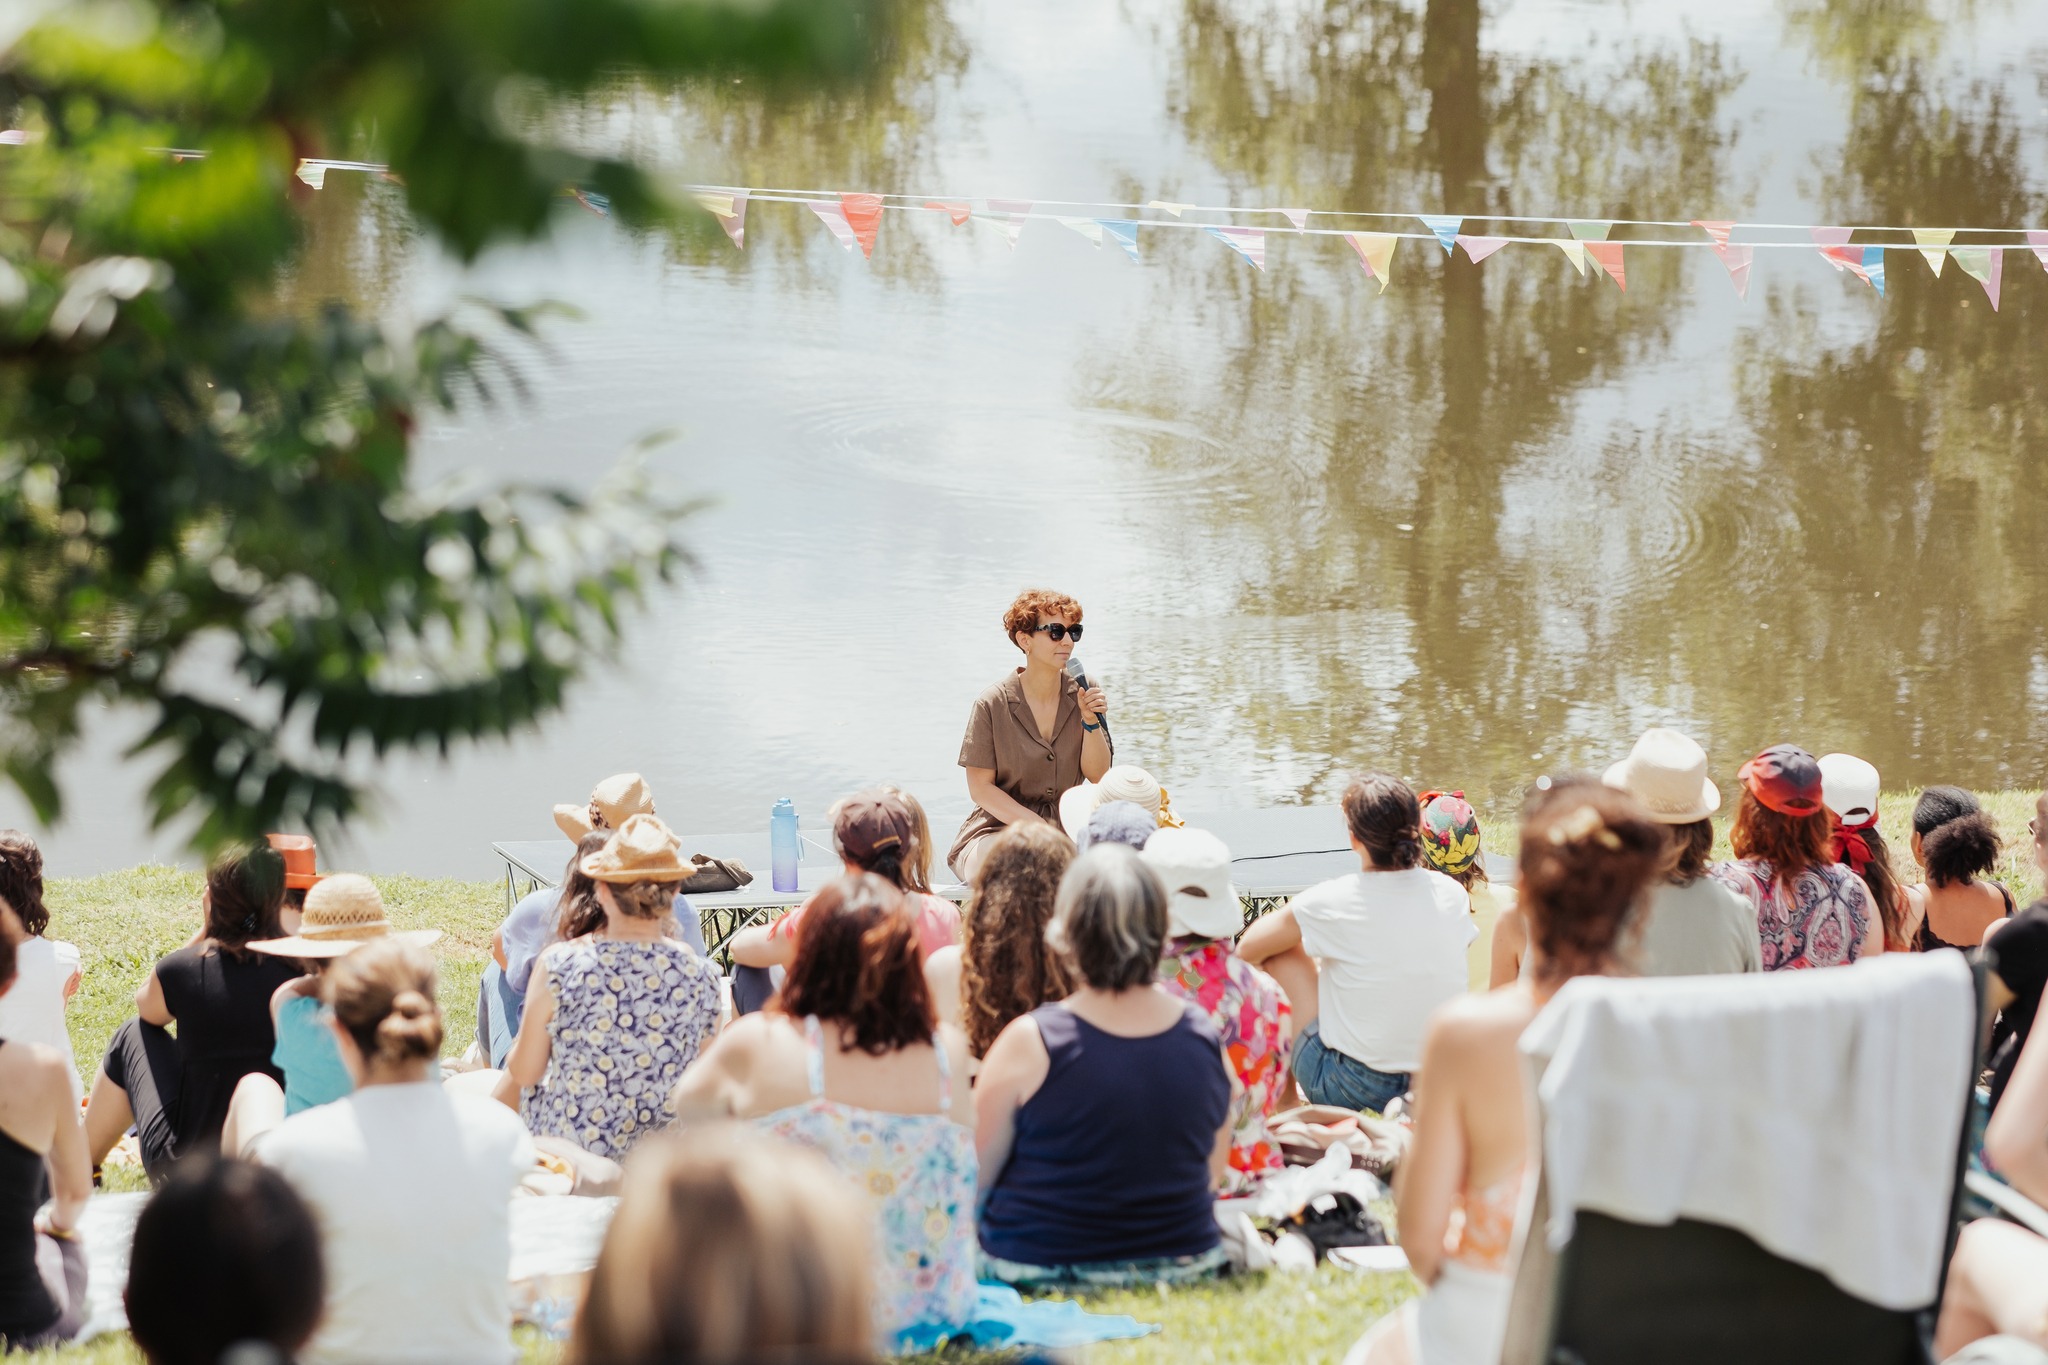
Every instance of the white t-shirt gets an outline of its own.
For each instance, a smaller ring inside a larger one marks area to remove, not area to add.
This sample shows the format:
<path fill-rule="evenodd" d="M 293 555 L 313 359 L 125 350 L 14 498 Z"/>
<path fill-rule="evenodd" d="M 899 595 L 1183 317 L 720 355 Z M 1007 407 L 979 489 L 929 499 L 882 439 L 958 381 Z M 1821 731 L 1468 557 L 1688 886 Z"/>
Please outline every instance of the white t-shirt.
<path fill-rule="evenodd" d="M 0 999 L 0 1037 L 14 1042 L 43 1044 L 59 1051 L 70 1067 L 75 1097 L 83 1095 L 65 1017 L 64 984 L 80 967 L 80 952 L 73 943 L 36 936 L 17 943 L 17 978 Z"/>
<path fill-rule="evenodd" d="M 1423 867 L 1396 871 L 1359 872 L 1323 882 L 1297 895 L 1291 903 L 1306 951 L 1320 960 L 1319 1021 L 1323 1044 L 1385 1073 L 1410 1073 L 1418 1068 L 1426 1022 L 1433 1009 L 1467 989 L 1466 947 L 1478 934 L 1466 891 L 1451 878 Z"/>
<path fill-rule="evenodd" d="M 325 1316 L 303 1357 L 308 1362 L 444 1362 L 504 1365 L 514 1357 L 511 1341 L 509 1201 L 515 1184 L 536 1159 L 531 1141 L 519 1119 L 506 1107 L 486 1097 L 447 1093 L 438 1082 L 365 1086 L 342 1100 L 300 1112 L 257 1140 L 255 1157 L 283 1174 L 312 1207 L 320 1223 L 328 1284 Z"/>

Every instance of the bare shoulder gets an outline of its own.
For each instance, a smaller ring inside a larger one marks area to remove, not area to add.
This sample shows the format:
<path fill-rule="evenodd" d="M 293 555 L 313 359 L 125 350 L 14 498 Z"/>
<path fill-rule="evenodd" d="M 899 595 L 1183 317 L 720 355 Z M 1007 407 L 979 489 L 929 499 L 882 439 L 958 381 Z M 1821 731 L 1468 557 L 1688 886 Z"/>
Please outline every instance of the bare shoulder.
<path fill-rule="evenodd" d="M 1534 1001 L 1520 985 L 1511 985 L 1498 990 L 1460 995 L 1440 1006 L 1430 1017 L 1427 1046 L 1455 1051 L 1474 1046 L 1495 1047 L 1503 1037 L 1513 1040 L 1525 1029 L 1536 1013 Z"/>
<path fill-rule="evenodd" d="M 10 1088 L 17 1087 L 24 1093 L 32 1093 L 40 1089 L 63 1088 L 68 1102 L 70 1094 L 70 1067 L 63 1055 L 55 1049 L 39 1043 L 10 1041 L 4 1049 L 0 1049 L 0 1075 L 8 1076 Z"/>

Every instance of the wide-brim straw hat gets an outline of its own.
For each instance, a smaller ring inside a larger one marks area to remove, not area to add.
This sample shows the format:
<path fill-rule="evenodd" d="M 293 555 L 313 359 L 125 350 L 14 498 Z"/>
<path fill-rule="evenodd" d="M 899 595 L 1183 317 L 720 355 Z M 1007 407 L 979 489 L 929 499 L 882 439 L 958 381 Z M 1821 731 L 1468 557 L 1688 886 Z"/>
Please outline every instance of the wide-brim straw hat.
<path fill-rule="evenodd" d="M 317 870 L 317 846 L 311 836 L 274 833 L 266 835 L 269 845 L 281 855 L 285 870 L 285 885 L 288 890 L 308 890 L 323 879 Z"/>
<path fill-rule="evenodd" d="M 1708 756 L 1698 743 L 1682 733 L 1664 728 L 1651 728 L 1639 738 L 1629 756 L 1606 770 L 1603 779 L 1606 786 L 1626 791 L 1638 801 L 1654 821 L 1667 824 L 1689 824 L 1709 817 L 1721 806 L 1721 792 L 1708 776 Z"/>
<path fill-rule="evenodd" d="M 370 942 L 392 939 L 425 947 L 441 939 L 441 930 L 396 930 L 389 923 L 381 897 L 373 883 L 362 875 L 345 873 L 325 876 L 308 893 L 298 935 L 249 942 L 246 946 L 255 951 L 288 958 L 311 959 L 340 957 Z"/>
<path fill-rule="evenodd" d="M 1144 769 L 1130 765 L 1119 765 L 1109 769 L 1099 782 L 1084 781 L 1062 794 L 1058 807 L 1060 823 L 1069 836 L 1078 842 L 1094 811 L 1104 804 L 1116 801 L 1126 801 L 1141 806 L 1157 817 L 1165 800 L 1161 784 Z"/>
<path fill-rule="evenodd" d="M 680 881 L 694 874 L 698 868 L 680 857 L 680 839 L 657 817 L 650 814 L 636 814 L 627 819 L 612 835 L 604 847 L 582 858 L 579 870 L 596 881 L 617 884 L 652 881 Z"/>
<path fill-rule="evenodd" d="M 616 830 L 635 814 L 653 814 L 655 808 L 651 791 L 639 773 L 624 773 L 607 777 L 594 788 L 588 802 L 581 806 L 555 805 L 551 810 L 556 824 L 572 841 L 579 840 L 597 827 L 591 819 L 591 806 L 596 807 L 605 827 Z"/>

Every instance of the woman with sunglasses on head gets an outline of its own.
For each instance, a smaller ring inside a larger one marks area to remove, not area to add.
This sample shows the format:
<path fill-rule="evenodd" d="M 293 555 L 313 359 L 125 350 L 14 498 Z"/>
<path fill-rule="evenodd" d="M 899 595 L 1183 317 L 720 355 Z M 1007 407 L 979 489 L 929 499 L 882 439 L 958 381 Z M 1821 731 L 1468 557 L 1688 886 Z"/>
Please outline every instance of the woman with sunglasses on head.
<path fill-rule="evenodd" d="M 974 703 L 959 756 L 975 806 L 962 826 L 948 855 L 949 866 L 964 883 L 971 880 L 987 850 L 988 840 L 1005 827 L 1034 818 L 1056 823 L 1059 796 L 1084 780 L 1099 781 L 1113 764 L 1113 748 L 1102 719 L 1108 705 L 1100 687 L 1084 687 L 1065 671 L 1083 631 L 1081 605 L 1070 596 L 1042 589 L 1027 589 L 1004 612 L 1004 629 L 1024 657 L 1024 664 L 982 693 Z"/>

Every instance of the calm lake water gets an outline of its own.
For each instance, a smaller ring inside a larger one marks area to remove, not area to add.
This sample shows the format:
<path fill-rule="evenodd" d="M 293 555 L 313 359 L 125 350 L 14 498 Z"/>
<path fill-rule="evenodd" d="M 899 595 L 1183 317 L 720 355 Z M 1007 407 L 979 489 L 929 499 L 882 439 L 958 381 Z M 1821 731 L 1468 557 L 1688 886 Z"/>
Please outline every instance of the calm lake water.
<path fill-rule="evenodd" d="M 1263 275 L 1199 232 L 1147 234 L 1143 264 L 1040 221 L 1017 242 L 934 215 L 888 215 L 871 263 L 841 252 L 801 206 L 755 204 L 742 255 L 711 223 L 647 238 L 568 208 L 555 241 L 458 269 L 409 237 L 392 189 L 338 172 L 308 207 L 313 237 L 285 296 L 422 316 L 468 293 L 577 305 L 527 366 L 533 398 L 429 433 L 420 474 L 586 486 L 643 435 L 674 432 L 647 457 L 673 487 L 714 499 L 693 527 L 700 568 L 633 618 L 627 644 L 539 734 L 379 768 L 380 809 L 330 861 L 377 870 L 489 876 L 489 840 L 550 834 L 547 810 L 620 768 L 646 772 L 672 825 L 697 830 L 760 828 L 781 794 L 814 818 L 837 793 L 883 778 L 925 793 L 947 836 L 968 803 L 954 757 L 970 699 L 1014 659 L 998 617 L 1019 586 L 1057 585 L 1087 605 L 1086 663 L 1108 687 L 1121 757 L 1158 773 L 1184 808 L 1333 800 L 1350 770 L 1377 765 L 1507 812 L 1536 773 L 1607 764 L 1653 722 L 1697 734 L 1725 778 L 1750 751 L 1781 739 L 1870 757 L 1893 789 L 1931 781 L 2033 786 L 2048 766 L 2047 276 L 2015 252 L 1997 315 L 1974 280 L 1890 252 L 1887 300 L 1808 252 L 1760 252 L 1746 304 L 1709 253 L 1632 252 L 1626 295 L 1546 249 L 1513 246 L 1482 266 L 1406 241 L 1382 295 L 1337 239 L 1273 236 Z M 2048 223 L 2048 7 L 2019 0 L 1735 0 L 1710 6 L 1543 1 L 911 0 L 902 41 L 861 96 L 766 108 L 744 87 L 620 91 L 573 114 L 580 135 L 711 181 L 1018 198 L 1298 205 L 1334 209 L 1949 226 Z M 147 769 L 117 759 L 136 722 L 112 713 L 66 772 L 72 817 L 49 841 L 53 872 L 84 872 L 176 853 L 137 834 Z"/>

